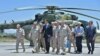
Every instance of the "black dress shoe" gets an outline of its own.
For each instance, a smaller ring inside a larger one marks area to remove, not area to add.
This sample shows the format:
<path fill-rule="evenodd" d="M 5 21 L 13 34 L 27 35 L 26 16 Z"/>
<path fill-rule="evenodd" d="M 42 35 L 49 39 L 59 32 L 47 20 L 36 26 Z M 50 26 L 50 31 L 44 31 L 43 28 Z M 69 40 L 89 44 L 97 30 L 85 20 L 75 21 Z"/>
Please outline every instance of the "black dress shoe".
<path fill-rule="evenodd" d="M 32 53 L 34 53 L 36 52 L 32 50 Z"/>
<path fill-rule="evenodd" d="M 80 54 L 80 52 L 75 53 L 78 54 Z"/>
<path fill-rule="evenodd" d="M 59 54 L 59 51 L 56 51 L 56 54 Z"/>
<path fill-rule="evenodd" d="M 49 54 L 49 52 L 44 53 L 47 54 Z"/>
<path fill-rule="evenodd" d="M 22 51 L 25 52 L 25 49 Z"/>
<path fill-rule="evenodd" d="M 75 51 L 75 54 L 79 53 L 77 52 L 79 51 Z"/>
<path fill-rule="evenodd" d="M 91 51 L 91 54 L 93 54 L 93 51 Z"/>
<path fill-rule="evenodd" d="M 89 55 L 91 51 L 88 51 L 88 53 Z"/>
<path fill-rule="evenodd" d="M 77 54 L 81 54 L 82 52 L 77 51 L 76 55 Z"/>
<path fill-rule="evenodd" d="M 61 53 L 61 55 L 65 55 L 65 53 Z"/>
<path fill-rule="evenodd" d="M 82 54 L 82 52 L 79 52 L 79 54 Z"/>
<path fill-rule="evenodd" d="M 77 51 L 74 51 L 74 53 L 77 53 Z"/>

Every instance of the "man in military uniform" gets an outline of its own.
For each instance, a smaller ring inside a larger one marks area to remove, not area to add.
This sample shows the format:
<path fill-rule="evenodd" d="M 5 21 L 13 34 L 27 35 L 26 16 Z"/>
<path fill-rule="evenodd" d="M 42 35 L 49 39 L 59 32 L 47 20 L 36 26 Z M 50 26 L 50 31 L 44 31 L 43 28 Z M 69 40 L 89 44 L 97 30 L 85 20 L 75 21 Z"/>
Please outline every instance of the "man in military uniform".
<path fill-rule="evenodd" d="M 23 50 L 24 53 L 25 51 L 24 42 L 24 38 L 25 34 L 24 29 L 21 28 L 20 24 L 17 24 L 16 37 L 17 37 L 16 44 L 16 52 L 18 53 L 19 42 L 20 43 L 21 43 Z"/>
<path fill-rule="evenodd" d="M 44 52 L 45 50 L 45 43 L 42 31 L 43 27 L 43 24 L 41 22 L 39 25 L 39 32 L 38 45 L 38 51 L 40 51 L 40 47 Z"/>
<path fill-rule="evenodd" d="M 63 51 L 64 53 L 65 51 L 65 39 L 67 35 L 66 32 L 67 34 L 66 27 L 64 24 L 64 22 L 61 23 L 60 34 L 59 33 L 61 40 L 61 47 Z"/>
<path fill-rule="evenodd" d="M 55 29 L 53 29 L 53 35 L 52 39 L 53 39 L 52 45 L 53 49 L 52 51 L 53 51 L 57 48 L 56 54 L 60 53 L 59 52 L 60 47 L 59 49 L 60 44 L 59 39 L 60 41 L 59 34 L 59 22 L 55 22 L 54 27 L 55 25 Z"/>
<path fill-rule="evenodd" d="M 51 39 L 51 47 L 53 48 L 52 51 L 53 53 L 55 51 L 56 45 L 57 44 L 56 41 L 57 36 L 56 38 L 57 33 L 56 35 L 57 31 L 57 22 L 52 22 L 53 28 L 53 35 Z"/>
<path fill-rule="evenodd" d="M 64 22 L 58 22 L 60 23 L 59 28 L 59 30 L 57 40 L 57 52 L 56 52 L 58 55 L 60 48 L 64 51 L 60 54 L 65 54 L 65 41 L 66 33 L 66 29 L 64 25 Z"/>
<path fill-rule="evenodd" d="M 29 34 L 31 35 L 31 38 L 33 42 L 33 46 L 34 44 L 32 52 L 35 53 L 33 52 L 37 52 L 38 43 L 37 40 L 38 42 L 39 33 L 39 29 L 37 27 L 37 22 L 34 22 L 32 26 L 31 30 Z"/>

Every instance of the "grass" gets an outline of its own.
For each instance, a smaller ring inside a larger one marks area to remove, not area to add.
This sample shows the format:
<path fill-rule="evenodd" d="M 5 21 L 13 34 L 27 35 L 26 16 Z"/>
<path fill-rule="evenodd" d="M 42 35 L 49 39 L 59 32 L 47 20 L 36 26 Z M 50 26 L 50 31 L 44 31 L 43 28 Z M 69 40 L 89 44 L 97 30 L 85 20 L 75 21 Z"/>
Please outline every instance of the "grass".
<path fill-rule="evenodd" d="M 14 37 L 0 37 L 0 42 L 16 42 L 16 38 Z M 29 41 L 25 39 L 25 42 Z"/>
<path fill-rule="evenodd" d="M 97 36 L 95 41 L 96 43 L 100 43 L 100 36 Z M 84 38 L 83 43 L 86 43 L 86 39 L 85 40 Z"/>
<path fill-rule="evenodd" d="M 100 43 L 100 36 L 97 36 L 96 39 L 96 43 Z"/>
<path fill-rule="evenodd" d="M 0 37 L 0 42 L 15 42 L 16 40 L 16 38 L 14 37 Z M 96 39 L 96 43 L 100 43 L 100 36 L 97 36 Z M 83 42 L 84 43 L 87 41 L 84 39 Z M 25 42 L 29 41 L 25 39 Z"/>
<path fill-rule="evenodd" d="M 15 42 L 16 40 L 16 38 L 10 37 L 0 37 L 0 42 Z"/>

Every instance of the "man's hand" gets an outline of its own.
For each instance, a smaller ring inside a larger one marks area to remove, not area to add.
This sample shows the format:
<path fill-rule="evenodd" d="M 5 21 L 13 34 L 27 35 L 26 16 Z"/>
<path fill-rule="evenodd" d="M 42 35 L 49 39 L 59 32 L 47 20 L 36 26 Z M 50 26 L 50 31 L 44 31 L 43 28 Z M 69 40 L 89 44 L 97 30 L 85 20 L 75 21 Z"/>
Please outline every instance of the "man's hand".
<path fill-rule="evenodd" d="M 95 37 L 93 37 L 92 41 L 95 41 Z"/>
<path fill-rule="evenodd" d="M 49 38 L 52 36 L 48 35 Z"/>
<path fill-rule="evenodd" d="M 77 36 L 81 36 L 81 33 L 78 33 Z"/>
<path fill-rule="evenodd" d="M 29 32 L 28 37 L 31 38 L 31 33 L 30 34 Z"/>
<path fill-rule="evenodd" d="M 92 40 L 95 41 L 96 37 L 96 36 L 95 34 Z"/>

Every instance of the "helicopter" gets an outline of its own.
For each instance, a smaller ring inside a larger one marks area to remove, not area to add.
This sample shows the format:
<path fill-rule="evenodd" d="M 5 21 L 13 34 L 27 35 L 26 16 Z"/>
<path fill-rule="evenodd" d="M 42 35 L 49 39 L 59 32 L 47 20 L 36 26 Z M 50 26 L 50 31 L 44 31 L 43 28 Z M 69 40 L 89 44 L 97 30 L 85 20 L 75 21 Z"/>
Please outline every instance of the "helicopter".
<path fill-rule="evenodd" d="M 15 29 L 17 24 L 19 24 L 25 29 L 26 37 L 25 35 L 26 39 L 28 39 L 29 41 L 28 34 L 31 28 L 31 25 L 34 23 L 32 22 L 36 22 L 35 21 L 39 23 L 44 21 L 45 19 L 49 21 L 50 22 L 58 20 L 67 20 L 68 25 L 69 24 L 73 24 L 71 23 L 75 24 L 78 22 L 81 22 L 84 28 L 88 25 L 88 22 L 83 20 L 78 20 L 78 16 L 74 15 L 75 14 L 87 17 L 93 19 L 98 20 L 97 23 L 97 27 L 99 30 L 99 25 L 98 21 L 100 21 L 100 19 L 96 17 L 92 16 L 77 12 L 73 11 L 70 10 L 80 10 L 91 11 L 92 13 L 92 11 L 96 12 L 100 12 L 100 10 L 89 9 L 81 8 L 69 8 L 54 6 L 45 6 L 47 7 L 38 8 L 30 7 L 16 8 L 13 10 L 8 11 L 0 12 L 0 16 L 1 15 L 5 13 L 9 13 L 18 11 L 22 11 L 35 10 L 45 10 L 43 14 L 38 13 L 38 14 L 35 15 L 35 19 L 33 20 L 29 20 L 18 22 L 14 22 L 14 20 L 12 20 L 12 23 L 8 24 L 7 25 L 6 20 L 4 24 L 0 24 L 0 28 L 1 30 L 5 29 L 14 28 Z M 68 14 L 64 13 L 67 12 Z M 71 13 L 72 13 L 74 14 L 69 14 Z M 76 23 L 74 23 L 75 21 Z"/>

